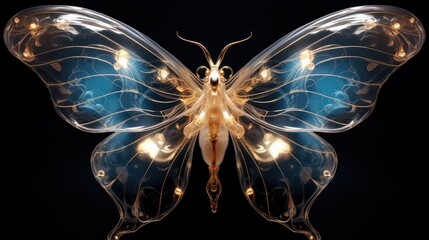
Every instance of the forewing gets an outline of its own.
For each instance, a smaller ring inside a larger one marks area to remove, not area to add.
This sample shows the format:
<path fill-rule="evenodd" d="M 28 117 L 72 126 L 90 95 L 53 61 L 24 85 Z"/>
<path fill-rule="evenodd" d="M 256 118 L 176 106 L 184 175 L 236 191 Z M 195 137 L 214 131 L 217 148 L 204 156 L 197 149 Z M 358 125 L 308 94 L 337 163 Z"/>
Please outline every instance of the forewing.
<path fill-rule="evenodd" d="M 379 90 L 390 74 L 416 54 L 422 46 L 425 36 L 422 24 L 415 16 L 403 9 L 387 6 L 363 6 L 346 9 L 326 16 L 304 26 L 283 37 L 252 60 L 229 82 L 228 94 L 234 100 L 230 107 L 241 106 L 245 110 L 241 113 L 254 118 L 261 124 L 276 126 L 278 130 L 295 131 L 314 131 L 333 132 L 349 129 L 363 120 L 373 110 Z"/>
<path fill-rule="evenodd" d="M 44 6 L 27 9 L 19 13 L 10 20 L 5 29 L 4 38 L 10 52 L 37 73 L 48 87 L 56 110 L 62 118 L 79 129 L 92 132 L 127 130 L 148 130 L 178 119 L 184 111 L 183 100 L 198 94 L 200 87 L 193 76 L 177 59 L 144 35 L 126 25 L 107 16 L 84 8 L 65 6 Z"/>
<path fill-rule="evenodd" d="M 93 153 L 91 163 L 94 174 L 99 182 L 111 196 L 116 203 L 120 212 L 120 221 L 116 227 L 109 235 L 109 239 L 117 239 L 123 234 L 135 231 L 147 223 L 160 220 L 174 208 L 184 194 L 189 178 L 193 149 L 195 142 L 195 137 L 189 139 L 184 136 L 182 129 L 188 122 L 183 118 L 176 122 L 153 132 L 121 132 L 113 134 L 97 146 Z"/>
<path fill-rule="evenodd" d="M 245 135 L 241 138 L 233 137 L 239 177 L 243 192 L 253 208 L 268 220 L 280 223 L 295 232 L 303 233 L 311 239 L 321 239 L 319 235 L 309 222 L 308 216 L 311 205 L 320 192 L 324 189 L 333 177 L 337 166 L 337 158 L 334 150 L 328 143 L 313 133 L 309 132 L 278 132 L 268 129 L 245 117 L 241 117 L 240 122 L 246 129 Z"/>

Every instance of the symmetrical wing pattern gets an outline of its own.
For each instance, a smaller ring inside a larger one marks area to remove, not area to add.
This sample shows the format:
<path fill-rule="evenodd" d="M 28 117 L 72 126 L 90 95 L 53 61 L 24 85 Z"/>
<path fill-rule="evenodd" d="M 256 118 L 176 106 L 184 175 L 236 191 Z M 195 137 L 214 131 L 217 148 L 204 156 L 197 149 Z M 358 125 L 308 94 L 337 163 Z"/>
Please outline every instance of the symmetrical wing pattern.
<path fill-rule="evenodd" d="M 206 69 L 206 76 L 200 80 L 170 54 L 144 35 L 126 25 L 99 13 L 86 9 L 67 6 L 43 6 L 24 10 L 11 19 L 4 32 L 4 39 L 10 52 L 37 73 L 48 87 L 56 110 L 62 118 L 80 130 L 91 132 L 115 132 L 94 149 L 91 161 L 92 169 L 97 180 L 112 197 L 120 210 L 121 220 L 108 238 L 113 240 L 148 223 L 162 219 L 175 207 L 183 195 L 189 178 L 193 149 L 198 135 L 205 162 L 209 165 L 210 176 L 207 186 L 213 213 L 217 208 L 217 201 L 222 189 L 217 175 L 231 135 L 235 149 L 238 172 L 242 189 L 251 205 L 264 217 L 308 236 L 309 240 L 321 238 L 308 221 L 309 210 L 314 200 L 333 178 L 337 167 L 337 158 L 333 148 L 313 132 L 336 132 L 349 129 L 364 120 L 374 108 L 379 90 L 390 74 L 421 50 L 425 35 L 422 25 L 416 17 L 402 9 L 386 6 L 365 6 L 346 9 L 321 18 L 298 29 L 282 38 L 253 59 L 231 78 L 226 80 L 221 62 L 228 48 L 242 41 L 230 43 L 221 52 L 216 63 L 204 46 L 198 42 L 182 39 L 200 46 L 204 52 L 210 68 L 202 66 L 196 70 Z"/>

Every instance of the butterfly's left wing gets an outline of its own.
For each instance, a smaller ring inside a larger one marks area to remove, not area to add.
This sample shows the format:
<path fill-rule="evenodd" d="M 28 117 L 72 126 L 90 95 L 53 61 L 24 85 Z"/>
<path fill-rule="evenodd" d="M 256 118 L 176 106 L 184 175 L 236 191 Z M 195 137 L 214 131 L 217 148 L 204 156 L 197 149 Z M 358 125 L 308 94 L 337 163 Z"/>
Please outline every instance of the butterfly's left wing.
<path fill-rule="evenodd" d="M 184 65 L 160 46 L 146 36 L 134 29 L 116 20 L 97 12 L 84 8 L 68 6 L 39 6 L 22 11 L 14 16 L 5 27 L 4 38 L 7 47 L 12 54 L 37 73 L 49 89 L 55 109 L 63 119 L 78 129 L 90 132 L 137 131 L 153 130 L 176 119 L 186 111 L 185 100 L 200 93 L 200 87 L 197 79 Z"/>
<path fill-rule="evenodd" d="M 110 233 L 108 239 L 114 240 L 126 233 L 133 232 L 146 224 L 160 220 L 173 210 L 185 192 L 189 177 L 194 146 L 196 137 L 189 139 L 183 134 L 184 126 L 190 122 L 186 116 L 174 123 L 155 131 L 133 132 L 118 132 L 111 135 L 96 147 L 91 158 L 91 163 L 94 174 L 99 182 L 111 196 L 117 205 L 120 212 L 120 220 L 116 227 Z"/>
<path fill-rule="evenodd" d="M 41 6 L 24 10 L 13 17 L 6 26 L 4 37 L 7 46 L 11 53 L 38 74 L 49 89 L 55 109 L 63 119 L 78 129 L 90 132 L 116 132 L 97 146 L 93 153 L 91 162 L 95 177 L 106 191 L 110 194 L 119 208 L 121 221 L 111 233 L 109 239 L 116 239 L 124 233 L 133 232 L 145 224 L 162 219 L 167 214 L 172 211 L 183 195 L 187 186 L 195 137 L 190 139 L 183 135 L 183 128 L 189 120 L 190 105 L 194 102 L 192 96 L 198 96 L 201 91 L 195 76 L 173 56 L 147 37 L 134 29 L 112 18 L 88 9 L 68 6 Z"/>
<path fill-rule="evenodd" d="M 233 136 L 237 157 L 237 164 L 242 188 L 252 206 L 262 215 L 269 220 L 281 223 L 295 231 L 304 233 L 311 239 L 320 239 L 319 235 L 308 221 L 309 210 L 315 198 L 327 185 L 332 178 L 336 169 L 337 161 L 334 151 L 328 144 L 312 132 L 336 132 L 349 129 L 365 119 L 373 109 L 379 90 L 390 74 L 412 57 L 421 49 L 425 36 L 423 27 L 419 20 L 406 10 L 387 6 L 363 6 L 343 10 L 321 18 L 298 29 L 282 38 L 253 59 L 228 82 L 229 110 L 237 115 L 238 120 L 245 128 L 244 136 Z"/>

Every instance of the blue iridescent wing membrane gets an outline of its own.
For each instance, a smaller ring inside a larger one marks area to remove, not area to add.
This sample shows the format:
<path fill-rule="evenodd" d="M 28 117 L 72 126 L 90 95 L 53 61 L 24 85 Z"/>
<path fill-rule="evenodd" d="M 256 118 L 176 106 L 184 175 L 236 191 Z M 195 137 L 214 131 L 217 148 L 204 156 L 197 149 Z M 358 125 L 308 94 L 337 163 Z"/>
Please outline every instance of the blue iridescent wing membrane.
<path fill-rule="evenodd" d="M 240 139 L 233 137 L 240 183 L 246 197 L 254 209 L 268 220 L 280 223 L 293 231 L 305 234 L 311 239 L 320 239 L 319 235 L 309 222 L 308 217 L 309 210 L 314 200 L 334 176 L 337 166 L 337 158 L 334 150 L 328 143 L 313 133 L 309 132 L 279 132 L 268 129 L 245 117 L 241 117 L 240 121 L 247 129 L 245 135 Z"/>
<path fill-rule="evenodd" d="M 280 223 L 294 231 L 305 234 L 311 239 L 321 239 L 319 235 L 309 222 L 308 213 L 314 200 L 333 178 L 337 164 L 337 158 L 333 149 L 324 141 L 311 132 L 336 132 L 349 129 L 365 119 L 374 108 L 379 90 L 391 73 L 415 55 L 421 49 L 425 36 L 424 30 L 419 20 L 410 13 L 402 9 L 386 6 L 364 6 L 342 10 L 305 25 L 282 38 L 253 59 L 244 67 L 227 83 L 228 105 L 230 111 L 236 113 L 239 121 L 246 129 L 243 137 L 232 136 L 236 150 L 237 164 L 242 190 L 252 206 L 266 219 Z"/>
<path fill-rule="evenodd" d="M 35 71 L 42 79 L 50 91 L 55 108 L 61 117 L 78 129 L 91 132 L 101 132 L 112 131 L 116 132 L 97 146 L 90 161 L 95 177 L 116 203 L 120 212 L 120 220 L 117 226 L 109 235 L 109 239 L 116 239 L 128 232 L 133 232 L 145 224 L 161 219 L 173 210 L 185 192 L 188 181 L 195 138 L 186 138 L 183 133 L 183 128 L 189 121 L 190 98 L 197 97 L 202 93 L 199 81 L 179 61 L 147 37 L 133 29 L 115 20 L 96 12 L 82 8 L 66 6 L 45 6 L 24 10 L 13 17 L 6 27 L 4 35 L 6 44 L 11 53 Z"/>
<path fill-rule="evenodd" d="M 52 6 L 32 8 L 19 13 L 9 22 L 6 28 L 4 38 L 10 52 L 35 71 L 49 88 L 55 108 L 64 119 L 79 129 L 92 132 L 127 130 L 146 130 L 172 121 L 185 111 L 181 100 L 189 94 L 198 94 L 200 87 L 192 74 L 176 59 L 144 35 L 129 27 L 104 15 L 89 10 L 76 7 Z"/>
<path fill-rule="evenodd" d="M 116 239 L 127 232 L 133 232 L 148 223 L 160 220 L 170 212 L 177 204 L 185 192 L 189 177 L 193 151 L 196 137 L 189 139 L 182 133 L 183 126 L 188 123 L 187 118 L 182 118 L 174 124 L 169 125 L 156 131 L 132 132 L 119 132 L 113 134 L 97 146 L 93 153 L 91 163 L 94 174 L 99 182 L 114 199 L 120 211 L 121 220 L 113 231 L 109 234 L 109 239 Z"/>
<path fill-rule="evenodd" d="M 385 6 L 366 6 L 347 9 L 329 15 L 300 28 L 284 37 L 249 62 L 230 82 L 229 94 L 245 100 L 244 108 L 245 114 L 260 120 L 260 124 L 267 124 L 279 130 L 298 131 L 312 131 L 333 132 L 349 129 L 363 120 L 373 109 L 380 88 L 391 73 L 415 55 L 420 49 L 424 41 L 424 30 L 418 19 L 410 13 L 402 9 Z"/>

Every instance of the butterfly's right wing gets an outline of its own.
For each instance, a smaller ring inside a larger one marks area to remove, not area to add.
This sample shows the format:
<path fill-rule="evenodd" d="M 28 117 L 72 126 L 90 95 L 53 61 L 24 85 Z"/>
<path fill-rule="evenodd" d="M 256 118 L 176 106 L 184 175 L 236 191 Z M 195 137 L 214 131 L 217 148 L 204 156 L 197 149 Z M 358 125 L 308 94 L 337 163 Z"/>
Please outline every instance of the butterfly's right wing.
<path fill-rule="evenodd" d="M 363 121 L 373 110 L 381 87 L 392 73 L 418 53 L 422 47 L 425 39 L 425 33 L 422 23 L 411 13 L 403 9 L 389 6 L 360 6 L 346 9 L 330 14 L 301 27 L 280 39 L 262 52 L 247 64 L 229 81 L 227 93 L 235 103 L 229 104 L 233 112 L 240 112 L 267 127 L 274 127 L 279 131 L 287 131 L 336 132 L 348 130 Z M 239 105 L 242 109 L 233 109 Z"/>
<path fill-rule="evenodd" d="M 88 132 L 125 131 L 143 131 L 153 129 L 179 118 L 178 115 L 185 114 L 185 102 L 200 93 L 200 87 L 196 77 L 173 56 L 150 39 L 134 29 L 105 15 L 83 8 L 67 6 L 42 6 L 28 9 L 16 14 L 8 23 L 4 32 L 4 39 L 10 52 L 37 73 L 49 89 L 56 110 L 62 118 L 77 128 Z"/>
<path fill-rule="evenodd" d="M 312 132 L 282 132 L 272 128 L 267 128 L 250 118 L 240 116 L 240 122 L 246 129 L 245 134 L 239 138 L 232 135 L 237 163 L 237 168 L 242 189 L 249 202 L 255 210 L 268 220 L 282 224 L 295 232 L 304 234 L 311 240 L 320 240 L 320 236 L 310 223 L 308 217 L 311 206 L 315 199 L 333 178 L 337 167 L 337 157 L 333 148 L 324 140 Z"/>
<path fill-rule="evenodd" d="M 247 64 L 227 83 L 228 107 L 245 129 L 244 136 L 232 135 L 237 157 L 237 164 L 242 188 L 250 203 L 260 214 L 269 220 L 283 224 L 292 230 L 306 234 L 311 239 L 320 239 L 319 235 L 309 222 L 308 217 L 311 206 L 317 196 L 333 178 L 337 164 L 337 159 L 331 146 L 312 132 L 337 132 L 347 130 L 363 121 L 374 108 L 379 90 L 390 74 L 420 51 L 425 38 L 425 33 L 421 22 L 413 15 L 405 10 L 388 6 L 362 6 L 343 10 L 318 19 L 288 34 L 262 52 Z"/>

